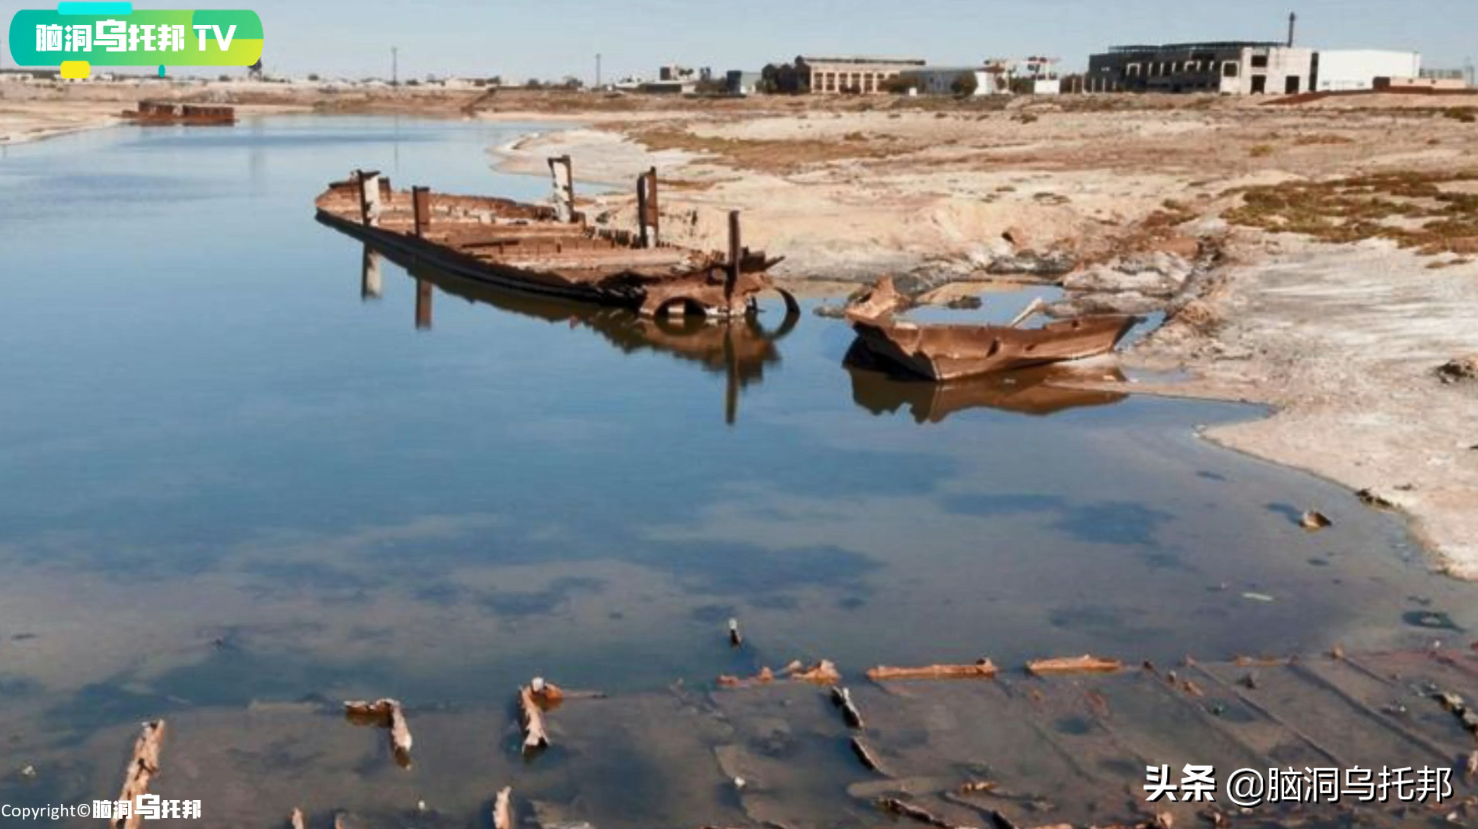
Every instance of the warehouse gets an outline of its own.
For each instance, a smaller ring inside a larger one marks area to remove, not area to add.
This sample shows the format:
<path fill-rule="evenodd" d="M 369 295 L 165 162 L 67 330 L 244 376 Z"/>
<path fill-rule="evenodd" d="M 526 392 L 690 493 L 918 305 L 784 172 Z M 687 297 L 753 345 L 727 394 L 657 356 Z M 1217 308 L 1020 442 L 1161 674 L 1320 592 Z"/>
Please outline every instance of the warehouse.
<path fill-rule="evenodd" d="M 926 61 L 919 59 L 844 58 L 809 57 L 798 57 L 795 63 L 796 70 L 808 81 L 810 92 L 825 94 L 847 93 L 866 94 L 878 94 L 886 91 L 886 82 L 904 71 L 924 66 Z"/>
<path fill-rule="evenodd" d="M 1269 42 L 1235 41 L 1174 44 L 1155 46 L 1117 46 L 1104 53 L 1092 55 L 1085 84 L 1088 91 L 1135 91 L 1140 92 L 1250 94 L 1294 94 L 1316 91 L 1372 90 L 1379 78 L 1419 76 L 1421 58 L 1417 52 L 1378 50 L 1318 50 Z"/>

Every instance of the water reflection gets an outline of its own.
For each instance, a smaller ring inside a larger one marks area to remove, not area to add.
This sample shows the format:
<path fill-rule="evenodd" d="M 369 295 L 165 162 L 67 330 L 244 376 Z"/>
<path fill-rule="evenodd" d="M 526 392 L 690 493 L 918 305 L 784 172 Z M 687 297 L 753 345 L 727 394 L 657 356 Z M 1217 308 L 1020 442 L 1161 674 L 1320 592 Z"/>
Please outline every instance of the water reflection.
<path fill-rule="evenodd" d="M 1054 379 L 1081 378 L 1081 373 L 1061 366 L 1044 366 L 941 383 L 936 383 L 898 376 L 885 371 L 860 343 L 855 343 L 847 353 L 843 363 L 851 377 L 853 400 L 858 406 L 875 414 L 895 413 L 906 404 L 917 423 L 940 423 L 956 412 L 977 408 L 989 408 L 1032 416 L 1047 416 L 1075 408 L 1110 406 L 1128 399 L 1128 394 L 1107 391 L 1067 388 L 1051 385 Z M 1124 375 L 1115 367 L 1093 376 L 1124 381 Z"/>
<path fill-rule="evenodd" d="M 780 364 L 781 358 L 777 343 L 791 333 L 800 320 L 800 312 L 787 309 L 778 326 L 768 330 L 754 315 L 741 321 L 713 323 L 701 317 L 645 318 L 628 310 L 577 303 L 479 283 L 366 243 L 363 249 L 360 290 L 361 300 L 378 299 L 383 295 L 381 256 L 405 269 L 415 281 L 415 329 L 433 329 L 433 290 L 525 317 L 568 324 L 569 328 L 589 328 L 625 354 L 649 351 L 667 354 L 681 361 L 696 363 L 703 371 L 725 374 L 725 423 L 737 423 L 739 398 L 747 387 L 762 383 L 766 367 Z"/>

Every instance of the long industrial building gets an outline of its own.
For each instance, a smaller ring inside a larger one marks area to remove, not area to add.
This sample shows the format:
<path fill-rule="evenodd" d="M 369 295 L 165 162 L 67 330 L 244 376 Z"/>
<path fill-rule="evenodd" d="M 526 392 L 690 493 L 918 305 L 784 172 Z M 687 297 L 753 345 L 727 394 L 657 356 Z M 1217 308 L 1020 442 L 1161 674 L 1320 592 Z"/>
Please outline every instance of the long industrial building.
<path fill-rule="evenodd" d="M 1305 92 L 1367 90 L 1375 87 L 1377 78 L 1415 78 L 1420 75 L 1421 57 L 1417 52 L 1377 50 L 1318 50 L 1272 42 L 1236 41 L 1111 47 L 1108 52 L 1091 55 L 1085 85 L 1087 91 L 1204 92 L 1231 94 L 1296 94 Z"/>
<path fill-rule="evenodd" d="M 795 67 L 808 81 L 810 92 L 820 94 L 852 93 L 861 94 L 879 94 L 886 91 L 886 82 L 904 71 L 924 66 L 926 61 L 919 59 L 900 59 L 837 57 L 802 57 L 796 58 Z"/>

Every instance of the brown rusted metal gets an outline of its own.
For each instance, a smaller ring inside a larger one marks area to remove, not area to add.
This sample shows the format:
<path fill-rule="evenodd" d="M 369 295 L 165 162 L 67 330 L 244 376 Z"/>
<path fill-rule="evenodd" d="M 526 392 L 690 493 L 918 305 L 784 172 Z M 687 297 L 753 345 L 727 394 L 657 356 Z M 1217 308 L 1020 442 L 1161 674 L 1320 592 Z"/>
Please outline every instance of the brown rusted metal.
<path fill-rule="evenodd" d="M 138 798 L 148 794 L 154 776 L 159 773 L 161 745 L 166 723 L 162 719 L 144 723 L 125 771 L 125 778 L 118 800 L 134 804 Z M 139 829 L 143 820 L 139 813 L 132 813 L 111 819 L 108 824 L 109 829 Z"/>
<path fill-rule="evenodd" d="M 918 324 L 894 320 L 893 311 L 903 305 L 890 280 L 883 279 L 870 294 L 848 309 L 847 317 L 858 335 L 858 342 L 876 358 L 898 369 L 938 382 L 1001 371 L 1079 359 L 1110 352 L 1139 320 L 1131 315 L 1087 316 L 1050 323 L 1033 329 L 994 325 Z"/>
<path fill-rule="evenodd" d="M 740 213 L 736 211 L 730 211 L 728 219 L 728 267 L 724 289 L 725 299 L 732 297 L 735 286 L 738 282 L 742 268 L 743 252 L 741 241 Z"/>
<path fill-rule="evenodd" d="M 638 235 L 627 231 L 590 227 L 579 214 L 564 222 L 555 208 L 486 197 L 458 196 L 427 192 L 420 214 L 428 220 L 423 228 L 417 222 L 416 194 L 392 190 L 376 171 L 357 171 L 350 180 L 334 183 L 316 200 L 319 221 L 377 245 L 386 253 L 408 256 L 462 278 L 580 301 L 631 308 L 650 318 L 676 311 L 728 318 L 749 313 L 756 294 L 773 289 L 785 298 L 788 310 L 796 308 L 793 297 L 775 287 L 765 272 L 781 260 L 741 249 L 736 235 L 731 255 L 668 244 L 643 245 Z M 567 170 L 566 159 L 552 159 L 552 170 Z"/>
<path fill-rule="evenodd" d="M 431 212 L 430 191 L 428 187 L 420 186 L 412 186 L 414 232 L 417 237 L 423 237 L 431 226 Z"/>
<path fill-rule="evenodd" d="M 234 124 L 236 120 L 233 106 L 185 104 L 167 101 L 144 100 L 139 102 L 136 109 L 123 111 L 122 116 L 143 126 L 164 125 L 209 126 Z"/>
<path fill-rule="evenodd" d="M 638 223 L 643 247 L 657 247 L 660 243 L 660 212 L 658 198 L 658 180 L 656 168 L 652 168 L 638 178 Z"/>
<path fill-rule="evenodd" d="M 581 219 L 575 210 L 575 200 L 572 161 L 569 155 L 547 159 L 553 180 L 554 191 L 553 196 L 557 219 L 562 223 L 579 223 Z"/>
<path fill-rule="evenodd" d="M 369 171 L 357 170 L 356 175 L 361 224 L 367 227 L 378 227 L 381 214 L 381 205 L 385 194 L 381 184 L 378 171 Z"/>

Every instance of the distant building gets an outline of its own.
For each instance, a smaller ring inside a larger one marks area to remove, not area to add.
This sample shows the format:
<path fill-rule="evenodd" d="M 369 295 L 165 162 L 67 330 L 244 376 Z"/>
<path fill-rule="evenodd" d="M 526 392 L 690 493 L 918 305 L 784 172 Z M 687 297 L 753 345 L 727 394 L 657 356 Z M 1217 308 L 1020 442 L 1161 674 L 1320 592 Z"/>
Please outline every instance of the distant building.
<path fill-rule="evenodd" d="M 1060 90 L 1055 59 L 1032 57 L 1021 59 L 998 58 L 987 60 L 982 66 L 968 67 L 944 67 L 926 66 L 901 72 L 899 81 L 921 94 L 938 95 L 955 94 L 962 76 L 971 75 L 974 80 L 972 96 L 1023 94 L 1057 94 Z"/>
<path fill-rule="evenodd" d="M 657 80 L 647 80 L 639 75 L 625 77 L 613 84 L 613 88 L 622 91 L 656 94 L 691 94 L 696 92 L 699 83 L 712 80 L 712 68 L 693 69 L 675 64 L 670 64 L 659 67 Z"/>
<path fill-rule="evenodd" d="M 762 72 L 748 72 L 740 70 L 729 70 L 725 76 L 725 90 L 728 95 L 748 95 L 756 93 L 763 78 Z"/>
<path fill-rule="evenodd" d="M 842 93 L 875 94 L 886 92 L 885 83 L 905 71 L 925 66 L 925 61 L 921 59 L 895 59 L 852 57 L 803 57 L 796 58 L 795 67 L 803 79 L 808 79 L 810 91 L 814 94 L 838 94 Z"/>
<path fill-rule="evenodd" d="M 1312 74 L 1314 91 L 1345 91 L 1374 89 L 1377 78 L 1418 78 L 1421 74 L 1421 55 L 1415 52 L 1374 50 L 1320 50 L 1315 53 Z"/>
<path fill-rule="evenodd" d="M 921 68 L 904 71 L 898 75 L 898 82 L 923 95 L 945 95 L 960 94 L 956 91 L 964 76 L 970 76 L 974 81 L 970 96 L 981 96 L 995 94 L 998 76 L 981 67 L 941 67 L 928 66 Z"/>
<path fill-rule="evenodd" d="M 1314 91 L 1342 91 L 1372 89 L 1377 77 L 1413 77 L 1419 75 L 1420 55 L 1414 52 L 1375 50 L 1317 50 L 1272 42 L 1234 41 L 1111 47 L 1108 52 L 1091 55 L 1084 91 L 1205 92 L 1228 94 L 1295 94 Z"/>

